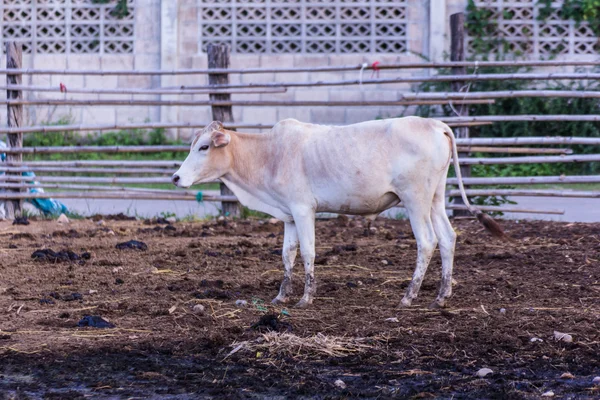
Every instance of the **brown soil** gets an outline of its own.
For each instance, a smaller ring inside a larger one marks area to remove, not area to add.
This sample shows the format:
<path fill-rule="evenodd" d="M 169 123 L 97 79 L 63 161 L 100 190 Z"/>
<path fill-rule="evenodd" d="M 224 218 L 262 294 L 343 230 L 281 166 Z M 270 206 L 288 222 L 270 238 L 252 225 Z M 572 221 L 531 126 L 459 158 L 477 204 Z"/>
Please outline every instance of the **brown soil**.
<path fill-rule="evenodd" d="M 551 389 L 558 398 L 599 398 L 600 388 L 591 382 L 600 372 L 600 225 L 539 222 L 503 222 L 504 229 L 516 240 L 511 244 L 492 240 L 474 220 L 453 221 L 458 234 L 454 295 L 445 311 L 424 308 L 434 299 L 439 281 L 440 259 L 436 252 L 418 299 L 410 310 L 397 308 L 415 265 L 416 245 L 407 221 L 376 220 L 374 233 L 365 237 L 365 221 L 345 218 L 317 222 L 318 298 L 308 311 L 267 306 L 277 293 L 282 274 L 280 255 L 284 226 L 260 221 L 154 224 L 137 221 L 109 220 L 103 227 L 91 220 L 75 221 L 66 227 L 51 221 L 33 221 L 27 227 L 0 223 L 0 398 L 261 398 L 279 395 L 306 398 L 362 397 L 367 398 L 536 398 Z M 76 323 L 85 315 L 99 315 L 117 326 L 111 329 L 79 328 Z M 68 250 L 66 257 L 34 260 L 30 255 L 39 249 Z M 145 242 L 147 250 L 117 249 L 116 244 L 133 240 Z M 302 266 L 296 263 L 295 302 L 302 291 Z M 573 343 L 553 340 L 553 331 L 570 333 Z M 494 372 L 482 379 L 474 374 L 484 366 Z M 236 308 L 235 300 L 248 300 L 248 307 Z M 193 305 L 204 305 L 204 313 L 193 313 Z M 265 331 L 281 326 L 279 337 Z M 337 346 L 334 352 L 324 342 Z M 335 386 L 340 379 L 347 387 Z M 395 316 L 399 322 L 385 321 Z"/>

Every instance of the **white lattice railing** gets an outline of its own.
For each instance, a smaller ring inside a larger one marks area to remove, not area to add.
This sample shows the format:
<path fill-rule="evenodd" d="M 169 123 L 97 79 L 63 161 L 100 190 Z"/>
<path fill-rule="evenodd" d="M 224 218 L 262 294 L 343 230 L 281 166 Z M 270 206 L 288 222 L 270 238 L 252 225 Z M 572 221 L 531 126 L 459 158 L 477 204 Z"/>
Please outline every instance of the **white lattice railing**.
<path fill-rule="evenodd" d="M 128 0 L 129 14 L 121 18 L 111 15 L 116 4 L 96 4 L 88 0 L 3 0 L 0 4 L 0 10 L 2 17 L 0 21 L 2 42 L 12 41 L 21 42 L 25 53 L 133 53 L 135 24 L 134 19 L 134 12 L 135 0 Z"/>
<path fill-rule="evenodd" d="M 534 58 L 545 58 L 558 55 L 575 55 L 596 54 L 600 53 L 600 46 L 596 35 L 587 23 L 582 23 L 578 26 L 574 21 L 564 20 L 560 14 L 560 2 L 556 2 L 551 5 L 556 9 L 550 16 L 543 21 L 538 20 L 539 11 L 542 6 L 538 0 L 523 0 L 517 1 L 499 0 L 475 1 L 475 6 L 490 10 L 492 14 L 490 19 L 497 23 L 496 28 L 487 39 L 493 38 L 502 40 L 491 51 L 497 53 L 507 52 L 525 55 Z M 469 37 L 467 41 L 467 49 L 472 53 L 475 38 Z"/>
<path fill-rule="evenodd" d="M 200 41 L 203 52 L 208 43 L 228 43 L 234 53 L 398 53 L 407 50 L 407 0 L 361 0 L 357 1 L 337 0 L 199 0 Z"/>

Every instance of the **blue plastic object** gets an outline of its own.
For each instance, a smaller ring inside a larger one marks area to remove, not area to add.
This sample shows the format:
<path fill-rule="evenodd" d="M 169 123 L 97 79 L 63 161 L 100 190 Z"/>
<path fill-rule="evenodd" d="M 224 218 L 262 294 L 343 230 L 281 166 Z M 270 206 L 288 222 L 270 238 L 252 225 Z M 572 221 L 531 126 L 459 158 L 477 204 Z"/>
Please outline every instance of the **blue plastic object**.
<path fill-rule="evenodd" d="M 68 211 L 67 207 L 62 203 L 56 200 L 52 199 L 32 198 L 34 199 L 26 199 L 26 201 L 34 205 L 38 209 L 45 215 L 58 215 L 62 213 L 67 213 Z M 35 174 L 32 172 L 23 172 L 22 175 L 24 176 L 31 177 L 32 181 L 27 183 L 34 183 L 36 184 L 40 182 L 35 182 Z M 31 188 L 27 191 L 30 193 L 44 193 L 44 190 L 41 188 Z M 0 153 L 0 161 L 4 162 L 6 159 L 6 153 Z M 0 148 L 7 148 L 6 143 L 0 141 Z M 4 174 L 4 172 L 0 172 L 0 176 Z"/>
<path fill-rule="evenodd" d="M 203 194 L 202 192 L 198 192 L 196 196 L 197 203 L 198 202 L 202 202 L 203 200 Z"/>

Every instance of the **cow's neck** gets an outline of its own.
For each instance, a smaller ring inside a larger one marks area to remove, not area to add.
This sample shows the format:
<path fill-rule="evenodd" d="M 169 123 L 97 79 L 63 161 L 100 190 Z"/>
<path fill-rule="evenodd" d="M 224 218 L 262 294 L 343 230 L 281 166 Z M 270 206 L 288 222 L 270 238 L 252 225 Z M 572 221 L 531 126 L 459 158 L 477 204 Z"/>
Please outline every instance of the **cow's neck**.
<path fill-rule="evenodd" d="M 265 181 L 269 178 L 265 166 L 271 158 L 273 146 L 270 145 L 271 133 L 259 134 L 239 133 L 232 133 L 232 139 L 229 145 L 232 158 L 232 163 L 229 172 L 220 178 L 234 193 L 243 205 L 252 209 L 266 213 L 283 220 L 288 219 L 286 214 L 272 197 Z"/>

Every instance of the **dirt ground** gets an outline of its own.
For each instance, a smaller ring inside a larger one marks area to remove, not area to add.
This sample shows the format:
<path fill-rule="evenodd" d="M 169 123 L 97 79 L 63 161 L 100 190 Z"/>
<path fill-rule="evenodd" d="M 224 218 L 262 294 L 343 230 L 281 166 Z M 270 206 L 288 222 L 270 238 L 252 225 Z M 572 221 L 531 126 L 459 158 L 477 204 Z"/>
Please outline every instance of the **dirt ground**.
<path fill-rule="evenodd" d="M 263 221 L 215 221 L 200 223 L 106 220 L 103 226 L 92 220 L 79 220 L 65 226 L 53 221 L 33 221 L 25 226 L 0 222 L 0 398 L 94 399 L 133 398 L 369 398 L 537 398 L 551 390 L 557 398 L 600 398 L 600 386 L 591 382 L 600 373 L 600 224 L 501 221 L 507 233 L 515 239 L 514 244 L 492 240 L 475 220 L 452 221 L 459 235 L 456 253 L 454 296 L 445 310 L 430 310 L 425 307 L 434 299 L 439 282 L 440 260 L 437 251 L 413 308 L 397 309 L 416 262 L 416 244 L 407 221 L 377 219 L 373 233 L 366 235 L 364 220 L 340 218 L 317 222 L 317 299 L 310 310 L 269 306 L 283 276 L 280 252 L 284 226 Z M 85 315 L 100 316 L 116 326 L 112 328 L 77 327 Z M 302 292 L 302 265 L 295 264 L 294 303 Z M 143 241 L 148 249 L 116 249 L 117 244 L 131 240 Z M 40 259 L 31 258 L 35 250 L 72 251 Z M 572 335 L 572 342 L 554 340 L 554 330 Z M 482 379 L 475 374 L 484 367 L 494 371 Z M 247 300 L 247 306 L 236 305 L 237 300 Z"/>

